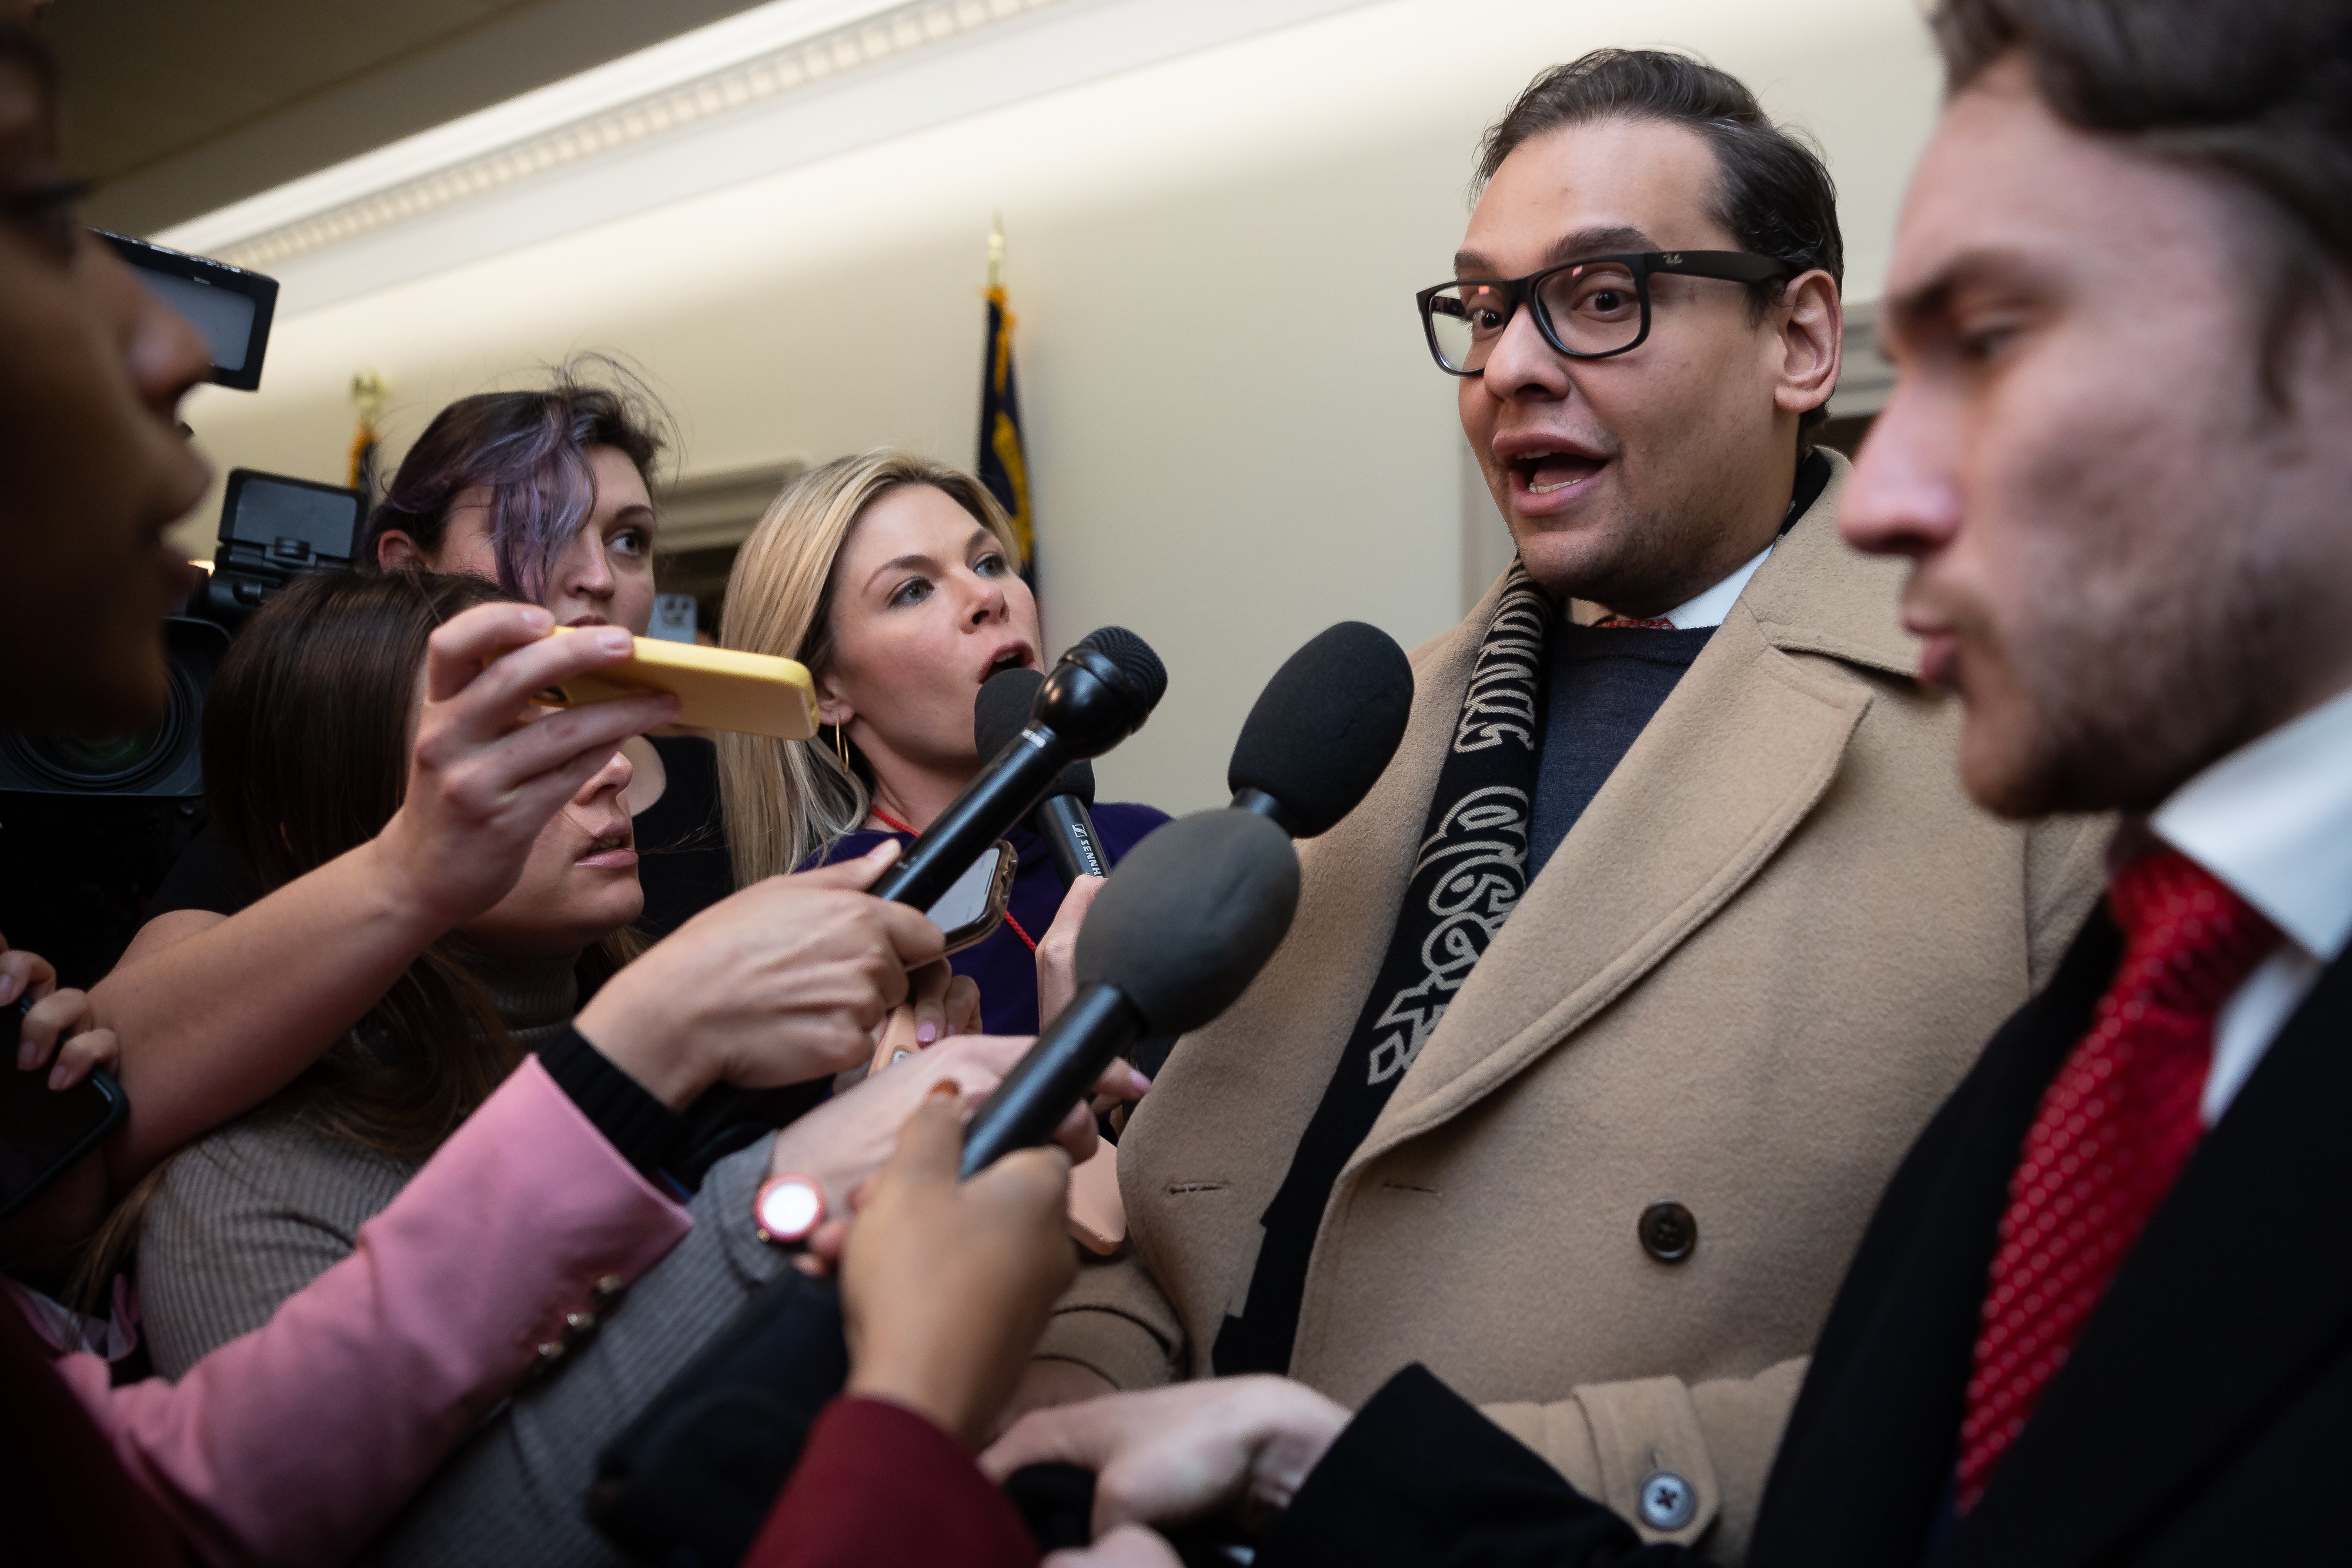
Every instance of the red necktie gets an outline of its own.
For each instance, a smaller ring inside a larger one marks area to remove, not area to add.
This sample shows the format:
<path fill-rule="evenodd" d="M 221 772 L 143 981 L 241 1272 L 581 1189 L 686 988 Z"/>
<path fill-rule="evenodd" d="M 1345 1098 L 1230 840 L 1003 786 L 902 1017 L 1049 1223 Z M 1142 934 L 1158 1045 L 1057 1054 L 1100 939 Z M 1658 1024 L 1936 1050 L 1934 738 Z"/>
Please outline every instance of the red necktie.
<path fill-rule="evenodd" d="M 2045 1092 L 2011 1181 L 1967 1392 L 1958 1472 L 1957 1507 L 1964 1513 L 1980 1498 L 1994 1466 L 2025 1425 L 2092 1311 L 2201 1136 L 2200 1100 L 2210 1061 L 2215 1013 L 2279 940 L 2275 928 L 2210 873 L 2174 850 L 2148 853 L 2116 874 L 2109 905 L 2127 941 L 2123 960 L 2089 1030 Z"/>
<path fill-rule="evenodd" d="M 1615 615 L 1610 615 L 1593 622 L 1594 629 L 1677 629 L 1672 621 L 1664 618 L 1638 618 Z"/>

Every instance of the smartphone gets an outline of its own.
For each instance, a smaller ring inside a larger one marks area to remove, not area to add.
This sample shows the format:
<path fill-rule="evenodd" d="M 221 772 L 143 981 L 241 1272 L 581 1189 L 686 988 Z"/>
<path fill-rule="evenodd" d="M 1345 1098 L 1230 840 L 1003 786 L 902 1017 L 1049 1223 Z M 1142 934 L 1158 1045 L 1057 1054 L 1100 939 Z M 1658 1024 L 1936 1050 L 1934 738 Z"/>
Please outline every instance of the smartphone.
<path fill-rule="evenodd" d="M 995 841 L 925 913 L 946 934 L 946 953 L 950 955 L 974 945 L 994 932 L 1005 917 L 1018 862 L 1017 852 L 1005 841 Z M 916 1053 L 909 1025 L 899 1025 L 904 1033 L 884 1032 L 866 1071 L 878 1073 Z"/>
<path fill-rule="evenodd" d="M 996 841 L 925 913 L 946 935 L 946 952 L 950 955 L 978 943 L 992 933 L 1003 920 L 1018 863 L 1017 852 L 1007 841 Z"/>
<path fill-rule="evenodd" d="M 47 1088 L 47 1071 L 19 1071 L 14 1063 L 22 1020 L 34 1000 L 27 996 L 13 1007 L 0 1008 L 0 1219 L 16 1213 L 101 1143 L 127 1117 L 128 1101 L 117 1082 L 103 1071 L 94 1071 L 81 1082 L 64 1092 Z"/>
<path fill-rule="evenodd" d="M 688 726 L 797 740 L 814 737 L 819 726 L 812 679 L 803 664 L 783 658 L 638 636 L 632 658 L 615 665 L 548 687 L 535 700 L 547 706 L 583 706 L 654 691 L 677 695 L 685 705 L 677 721 Z M 558 626 L 557 634 L 575 630 Z"/>

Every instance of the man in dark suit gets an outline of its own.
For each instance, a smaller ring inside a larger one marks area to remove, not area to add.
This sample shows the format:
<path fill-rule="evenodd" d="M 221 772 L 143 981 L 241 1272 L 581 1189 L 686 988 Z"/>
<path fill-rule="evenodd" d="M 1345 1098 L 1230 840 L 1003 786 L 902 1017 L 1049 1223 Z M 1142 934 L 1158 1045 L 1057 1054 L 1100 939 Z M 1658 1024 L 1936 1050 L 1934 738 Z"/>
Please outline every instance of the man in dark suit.
<path fill-rule="evenodd" d="M 2109 895 L 2050 985 L 2010 1020 L 1913 1148 L 1886 1191 L 1833 1308 L 1775 1463 L 1748 1558 L 1751 1565 L 2282 1562 L 2352 1553 L 2332 1497 L 2352 1459 L 2352 4 L 2331 0 L 1945 0 L 1934 17 L 1951 95 L 1904 211 L 1881 329 L 1902 380 L 1860 460 L 1841 522 L 1851 543 L 1915 561 L 1904 607 L 1928 678 L 1958 687 L 1968 706 L 1960 768 L 1973 796 L 2003 814 L 2123 810 Z M 1183 1517 L 1222 1501 L 1286 1504 L 1257 1563 L 1665 1563 L 1687 1552 L 1638 1536 L 1423 1370 L 1410 1368 L 1354 1414 L 1274 1378 L 1169 1390 L 1032 1416 L 990 1455 L 990 1469 L 1065 1456 L 1098 1470 L 1097 1525 Z M 1173 1563 L 1164 1544 L 1131 1527 L 1098 1540 L 1092 1563 Z"/>

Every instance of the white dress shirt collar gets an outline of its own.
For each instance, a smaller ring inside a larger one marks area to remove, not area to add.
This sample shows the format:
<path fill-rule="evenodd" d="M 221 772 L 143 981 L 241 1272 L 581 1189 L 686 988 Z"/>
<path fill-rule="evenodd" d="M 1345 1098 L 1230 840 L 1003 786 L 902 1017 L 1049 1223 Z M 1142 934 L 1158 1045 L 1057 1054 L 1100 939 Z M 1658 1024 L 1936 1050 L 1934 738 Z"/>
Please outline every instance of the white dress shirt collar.
<path fill-rule="evenodd" d="M 2152 832 L 2229 885 L 2307 953 L 2326 965 L 2340 957 L 2352 936 L 2352 690 L 2348 690 L 2206 768 L 2174 792 L 2148 820 Z"/>
<path fill-rule="evenodd" d="M 1778 538 L 1715 585 L 1668 612 L 1662 617 L 1680 631 L 1718 626 L 1727 617 L 1742 591 L 1776 546 Z"/>

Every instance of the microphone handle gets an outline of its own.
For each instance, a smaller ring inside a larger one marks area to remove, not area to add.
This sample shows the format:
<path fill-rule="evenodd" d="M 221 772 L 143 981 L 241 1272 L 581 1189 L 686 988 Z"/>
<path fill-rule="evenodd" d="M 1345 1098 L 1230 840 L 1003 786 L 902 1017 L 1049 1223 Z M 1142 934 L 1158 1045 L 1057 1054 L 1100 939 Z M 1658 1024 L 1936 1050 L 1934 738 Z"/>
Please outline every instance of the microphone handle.
<path fill-rule="evenodd" d="M 1108 873 L 1089 812 L 1084 801 L 1076 794 L 1065 792 L 1048 796 L 1033 812 L 1033 825 L 1045 842 L 1054 863 L 1066 889 L 1080 876 L 1106 877 Z"/>
<path fill-rule="evenodd" d="M 1049 730 L 1034 726 L 1024 730 L 929 826 L 870 890 L 877 897 L 929 909 L 976 861 L 980 854 L 1034 809 L 1068 760 L 1064 744 Z"/>
<path fill-rule="evenodd" d="M 1009 1152 L 1044 1144 L 1115 1056 L 1143 1031 L 1144 1019 L 1118 988 L 1099 981 L 1084 988 L 976 1112 L 967 1126 L 960 1177 L 968 1178 Z"/>

